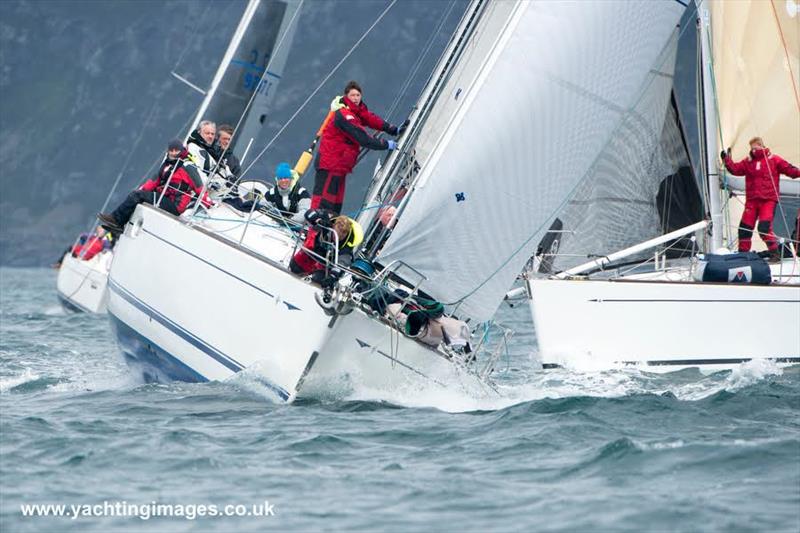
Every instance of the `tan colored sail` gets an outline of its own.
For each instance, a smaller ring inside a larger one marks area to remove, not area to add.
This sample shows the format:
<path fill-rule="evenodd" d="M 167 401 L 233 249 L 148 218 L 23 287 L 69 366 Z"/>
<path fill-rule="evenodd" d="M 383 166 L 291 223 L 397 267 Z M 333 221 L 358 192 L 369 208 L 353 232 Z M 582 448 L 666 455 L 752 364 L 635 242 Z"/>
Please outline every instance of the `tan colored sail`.
<path fill-rule="evenodd" d="M 771 150 L 794 164 L 800 164 L 800 38 L 800 0 L 712 0 L 710 4 L 713 54 L 721 135 L 719 147 L 732 147 L 733 157 L 737 160 L 746 156 L 749 149 L 747 140 L 760 135 Z"/>

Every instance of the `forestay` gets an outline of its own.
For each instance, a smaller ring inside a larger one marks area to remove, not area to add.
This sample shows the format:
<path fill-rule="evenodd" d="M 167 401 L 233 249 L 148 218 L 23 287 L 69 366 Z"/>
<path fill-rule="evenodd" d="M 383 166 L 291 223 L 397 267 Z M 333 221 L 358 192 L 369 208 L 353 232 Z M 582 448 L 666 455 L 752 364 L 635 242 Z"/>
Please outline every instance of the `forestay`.
<path fill-rule="evenodd" d="M 685 7 L 674 0 L 657 2 L 624 0 L 616 2 L 494 2 L 486 9 L 471 43 L 473 53 L 461 58 L 463 66 L 450 79 L 414 147 L 422 168 L 417 186 L 379 258 L 385 263 L 400 259 L 422 272 L 428 279 L 423 288 L 438 299 L 455 307 L 459 316 L 477 321 L 488 320 L 554 217 L 594 165 L 627 113 L 637 105 Z"/>

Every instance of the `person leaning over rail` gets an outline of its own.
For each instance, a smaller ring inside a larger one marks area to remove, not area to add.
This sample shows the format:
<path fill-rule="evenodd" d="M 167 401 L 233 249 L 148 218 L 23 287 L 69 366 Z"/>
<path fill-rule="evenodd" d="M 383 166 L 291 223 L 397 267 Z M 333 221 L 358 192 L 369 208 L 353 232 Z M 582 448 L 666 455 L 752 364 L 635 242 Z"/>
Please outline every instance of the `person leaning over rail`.
<path fill-rule="evenodd" d="M 319 150 L 315 164 L 316 172 L 311 205 L 311 209 L 324 209 L 336 215 L 340 214 L 345 194 L 345 180 L 347 175 L 352 172 L 362 146 L 374 150 L 394 150 L 397 146 L 396 141 L 376 138 L 366 132 L 365 127 L 386 132 L 393 136 L 401 134 L 405 125 L 399 127 L 392 125 L 369 110 L 362 100 L 362 89 L 356 81 L 349 81 L 346 86 L 342 96 L 336 96 L 331 105 L 331 110 L 334 114 L 333 119 L 328 121 L 322 132 Z"/>
<path fill-rule="evenodd" d="M 125 200 L 111 213 L 99 213 L 97 217 L 103 227 L 110 231 L 114 236 L 121 233 L 139 203 L 156 204 L 161 196 L 160 208 L 174 215 L 179 215 L 185 211 L 192 200 L 203 193 L 203 205 L 208 207 L 212 204 L 207 195 L 203 190 L 203 184 L 198 172 L 189 158 L 189 154 L 180 140 L 174 139 L 168 144 L 166 157 L 155 176 L 144 183 L 140 188 L 129 193 Z"/>
<path fill-rule="evenodd" d="M 312 274 L 312 280 L 326 287 L 332 285 L 342 272 L 338 267 L 349 267 L 352 261 L 354 249 L 363 241 L 363 231 L 359 223 L 343 214 L 331 219 L 326 211 L 311 210 L 306 212 L 306 220 L 316 229 L 314 242 L 312 248 L 305 247 L 297 251 L 290 261 L 289 267 L 291 272 L 298 274 Z M 338 255 L 338 264 L 331 266 L 326 277 L 326 269 L 321 260 L 326 259 L 332 263 L 334 247 L 332 232 L 336 234 L 339 246 Z M 329 228 L 333 231 L 328 231 L 322 228 Z"/>
<path fill-rule="evenodd" d="M 311 200 L 308 191 L 300 185 L 298 173 L 292 169 L 288 163 L 282 162 L 276 167 L 275 184 L 265 195 L 264 200 L 273 206 L 280 212 L 282 216 L 291 220 L 294 222 L 302 224 L 304 220 L 304 215 L 310 207 Z"/>
<path fill-rule="evenodd" d="M 739 241 L 738 252 L 750 252 L 752 235 L 758 220 L 758 232 L 767 245 L 771 259 L 779 259 L 778 242 L 772 228 L 775 208 L 779 200 L 779 176 L 783 174 L 793 178 L 800 178 L 800 170 L 780 157 L 772 154 L 765 146 L 761 137 L 754 137 L 749 141 L 750 149 L 748 157 L 736 163 L 731 157 L 731 148 L 721 152 L 720 156 L 729 172 L 737 176 L 745 176 L 745 191 L 746 201 L 738 232 Z"/>

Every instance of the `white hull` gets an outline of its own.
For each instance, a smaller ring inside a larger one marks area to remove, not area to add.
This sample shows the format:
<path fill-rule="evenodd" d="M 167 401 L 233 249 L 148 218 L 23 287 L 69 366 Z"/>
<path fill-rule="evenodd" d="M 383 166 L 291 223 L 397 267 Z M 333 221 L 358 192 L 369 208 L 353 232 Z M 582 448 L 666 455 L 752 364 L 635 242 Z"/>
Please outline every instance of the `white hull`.
<path fill-rule="evenodd" d="M 71 253 L 66 253 L 61 263 L 57 278 L 57 292 L 60 301 L 65 308 L 72 311 L 94 313 L 106 313 L 108 296 L 107 285 L 108 273 L 112 259 L 112 253 L 108 251 L 103 251 L 87 261 L 72 257 Z"/>
<path fill-rule="evenodd" d="M 461 383 L 480 388 L 478 377 L 436 351 L 404 337 L 385 324 L 358 310 L 333 318 L 325 314 L 313 297 L 320 289 L 282 269 L 281 263 L 288 261 L 294 246 L 293 239 L 278 229 L 251 224 L 244 242 L 252 248 L 260 246 L 268 251 L 268 257 L 234 246 L 242 230 L 226 232 L 234 241 L 188 224 L 149 206 L 139 206 L 117 245 L 109 285 L 109 313 L 121 348 L 128 362 L 137 367 L 148 381 L 184 380 L 189 381 L 224 380 L 245 369 L 283 401 L 292 401 L 300 390 L 311 395 L 339 394 L 343 383 L 360 383 L 374 388 L 448 386 Z M 202 222 L 208 228 L 231 223 L 229 208 L 222 206 L 211 211 L 215 219 Z"/>
<path fill-rule="evenodd" d="M 622 280 L 532 279 L 528 283 L 533 319 L 543 366 L 549 368 L 556 366 L 599 369 L 629 364 L 647 365 L 649 371 L 671 371 L 687 367 L 727 368 L 753 359 L 773 359 L 785 363 L 800 363 L 800 285 L 775 285 L 767 286 L 669 281 Z"/>

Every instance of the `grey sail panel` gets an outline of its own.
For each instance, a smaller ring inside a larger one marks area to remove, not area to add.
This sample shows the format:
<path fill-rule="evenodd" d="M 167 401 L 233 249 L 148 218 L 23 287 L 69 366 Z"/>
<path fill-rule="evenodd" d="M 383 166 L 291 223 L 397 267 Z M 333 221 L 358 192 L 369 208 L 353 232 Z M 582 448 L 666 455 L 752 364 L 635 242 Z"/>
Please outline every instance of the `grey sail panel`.
<path fill-rule="evenodd" d="M 703 218 L 701 199 L 692 174 L 686 146 L 680 128 L 673 97 L 677 32 L 661 64 L 651 71 L 647 88 L 637 104 L 625 113 L 610 139 L 564 209 L 558 216 L 563 223 L 558 253 L 553 262 L 555 270 L 565 270 L 584 262 L 591 257 L 604 256 L 675 229 L 674 219 L 686 217 L 685 226 Z M 671 199 L 688 188 L 682 200 L 692 202 L 692 212 L 678 213 Z M 680 178 L 688 174 L 688 180 Z M 647 250 L 642 256 L 650 255 Z"/>
<path fill-rule="evenodd" d="M 233 140 L 234 153 L 240 157 L 251 138 L 256 138 L 265 120 L 285 66 L 295 27 L 290 22 L 295 11 L 299 7 L 297 2 L 288 2 L 277 0 L 262 0 L 257 7 L 252 19 L 243 36 L 205 113 L 205 117 L 219 124 L 226 123 L 236 127 L 243 113 L 247 112 Z"/>
<path fill-rule="evenodd" d="M 481 33 L 493 42 L 486 57 L 475 65 L 476 71 L 442 93 L 442 103 L 455 108 L 441 134 L 429 136 L 432 146 L 417 147 L 421 168 L 418 184 L 379 257 L 384 263 L 399 259 L 421 271 L 428 278 L 422 288 L 464 317 L 480 322 L 491 318 L 507 290 L 559 212 L 594 167 L 628 113 L 635 108 L 649 87 L 651 70 L 663 63 L 664 55 L 684 7 L 678 2 L 625 1 L 615 2 L 496 2 L 514 7 L 510 14 L 495 11 L 505 22 L 498 34 Z M 492 12 L 486 13 L 484 25 L 492 22 Z"/>

